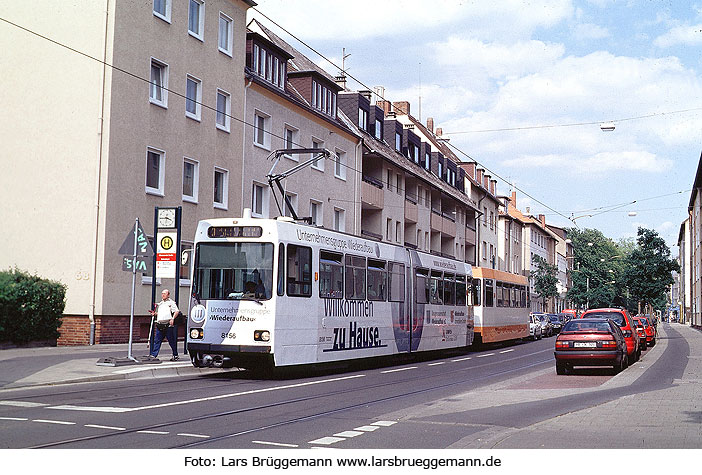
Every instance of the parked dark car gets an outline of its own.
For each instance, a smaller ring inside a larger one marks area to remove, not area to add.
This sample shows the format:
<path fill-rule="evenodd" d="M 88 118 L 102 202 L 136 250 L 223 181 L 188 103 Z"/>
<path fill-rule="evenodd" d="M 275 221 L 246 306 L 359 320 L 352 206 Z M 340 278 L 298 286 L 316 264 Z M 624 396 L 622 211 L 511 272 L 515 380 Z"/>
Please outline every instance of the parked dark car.
<path fill-rule="evenodd" d="M 547 316 L 552 326 L 553 333 L 558 334 L 561 330 L 564 322 L 565 321 L 558 316 L 559 315 L 553 314 L 548 314 Z"/>
<path fill-rule="evenodd" d="M 574 366 L 612 366 L 615 374 L 621 371 L 628 366 L 627 345 L 621 328 L 613 320 L 600 318 L 570 320 L 566 323 L 556 340 L 554 353 L 556 362 L 556 374 L 561 375 L 566 374 L 572 370 Z"/>
<path fill-rule="evenodd" d="M 628 365 L 639 360 L 643 348 L 638 334 L 636 330 L 636 326 L 631 317 L 625 309 L 621 308 L 599 308 L 597 309 L 589 309 L 582 314 L 581 318 L 594 318 L 611 319 L 619 326 L 623 334 L 627 344 Z"/>

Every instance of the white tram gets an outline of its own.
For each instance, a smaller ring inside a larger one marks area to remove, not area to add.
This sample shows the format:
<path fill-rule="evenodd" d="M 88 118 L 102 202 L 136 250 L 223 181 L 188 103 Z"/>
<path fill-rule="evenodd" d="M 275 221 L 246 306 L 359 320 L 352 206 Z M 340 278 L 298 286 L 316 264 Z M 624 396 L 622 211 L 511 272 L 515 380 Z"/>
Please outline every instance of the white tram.
<path fill-rule="evenodd" d="M 472 293 L 475 316 L 475 338 L 477 343 L 487 343 L 519 339 L 529 337 L 529 315 L 530 311 L 528 298 L 529 290 L 528 277 L 488 268 L 473 267 Z"/>
<path fill-rule="evenodd" d="M 260 219 L 246 217 L 241 219 L 213 219 L 200 222 L 195 236 L 192 283 L 187 329 L 187 349 L 195 366 L 254 367 L 263 364 L 279 366 L 319 363 L 469 346 L 473 340 L 473 312 L 467 301 L 472 277 L 471 266 L 462 262 L 420 252 L 400 246 L 383 243 L 294 222 L 290 218 Z"/>

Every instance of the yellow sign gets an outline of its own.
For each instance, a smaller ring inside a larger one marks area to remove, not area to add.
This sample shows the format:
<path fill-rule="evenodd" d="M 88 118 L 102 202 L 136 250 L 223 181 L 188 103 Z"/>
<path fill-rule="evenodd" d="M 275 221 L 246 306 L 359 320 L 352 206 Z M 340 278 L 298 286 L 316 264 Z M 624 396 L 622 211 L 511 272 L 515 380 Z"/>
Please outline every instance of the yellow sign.
<path fill-rule="evenodd" d="M 162 249 L 165 250 L 169 250 L 173 247 L 174 243 L 173 239 L 169 236 L 165 236 L 161 239 L 160 244 Z"/>

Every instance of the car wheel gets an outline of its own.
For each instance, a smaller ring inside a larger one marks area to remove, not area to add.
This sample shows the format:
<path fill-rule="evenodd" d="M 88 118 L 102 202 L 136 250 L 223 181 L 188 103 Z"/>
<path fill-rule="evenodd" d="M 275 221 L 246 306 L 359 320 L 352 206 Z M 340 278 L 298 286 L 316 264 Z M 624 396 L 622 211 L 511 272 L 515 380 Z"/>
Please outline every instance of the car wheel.
<path fill-rule="evenodd" d="M 566 364 L 561 362 L 556 362 L 556 371 L 557 375 L 563 375 L 567 374 L 567 371 Z"/>
<path fill-rule="evenodd" d="M 625 350 L 623 358 L 624 369 L 628 368 L 629 364 L 629 357 Z"/>
<path fill-rule="evenodd" d="M 656 342 L 656 341 L 655 337 L 651 342 L 651 347 L 655 346 Z"/>

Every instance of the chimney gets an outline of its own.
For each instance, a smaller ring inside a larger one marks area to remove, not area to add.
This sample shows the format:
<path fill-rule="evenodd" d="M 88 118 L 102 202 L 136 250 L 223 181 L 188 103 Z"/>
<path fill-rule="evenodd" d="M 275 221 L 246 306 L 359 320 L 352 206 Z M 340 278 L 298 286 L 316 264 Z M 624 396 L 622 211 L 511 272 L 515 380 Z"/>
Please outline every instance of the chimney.
<path fill-rule="evenodd" d="M 483 180 L 482 184 L 485 189 L 489 191 L 489 185 L 490 175 L 483 175 Z"/>
<path fill-rule="evenodd" d="M 478 184 L 482 186 L 483 180 L 484 169 L 482 169 L 478 168 L 476 171 L 476 180 L 478 183 Z"/>
<path fill-rule="evenodd" d="M 494 197 L 496 194 L 496 180 L 490 180 L 490 192 Z"/>
<path fill-rule="evenodd" d="M 512 191 L 511 196 L 511 203 L 516 209 L 516 191 Z"/>
<path fill-rule="evenodd" d="M 372 100 L 372 104 L 375 104 L 380 101 L 384 100 L 385 87 L 381 86 L 376 86 L 373 88 L 375 93 L 373 96 L 376 100 Z"/>
<path fill-rule="evenodd" d="M 427 129 L 431 132 L 433 133 L 434 131 L 434 123 L 433 118 L 429 117 L 428 119 L 427 117 Z"/>
<path fill-rule="evenodd" d="M 375 103 L 378 107 L 382 108 L 383 112 L 386 117 L 390 112 L 391 107 L 391 103 L 388 101 L 383 100 L 379 100 Z"/>
<path fill-rule="evenodd" d="M 395 112 L 401 115 L 410 115 L 410 103 L 406 101 L 401 101 L 397 102 L 393 102 L 393 108 Z"/>
<path fill-rule="evenodd" d="M 468 174 L 471 178 L 476 179 L 476 166 L 477 166 L 476 162 L 470 162 L 468 165 Z"/>
<path fill-rule="evenodd" d="M 341 74 L 343 75 L 337 76 L 336 75 L 335 80 L 336 84 L 337 84 L 345 90 L 346 90 L 346 84 L 347 80 L 345 75 Z"/>
<path fill-rule="evenodd" d="M 372 93 L 372 91 L 368 90 L 361 90 L 360 92 L 359 90 L 360 95 L 367 99 L 367 100 L 371 101 Z"/>
<path fill-rule="evenodd" d="M 436 128 L 436 133 L 434 134 L 438 137 L 442 136 L 442 128 Z"/>
<path fill-rule="evenodd" d="M 546 220 L 545 215 L 541 214 L 538 215 L 540 216 L 538 216 L 543 228 L 546 228 Z"/>

